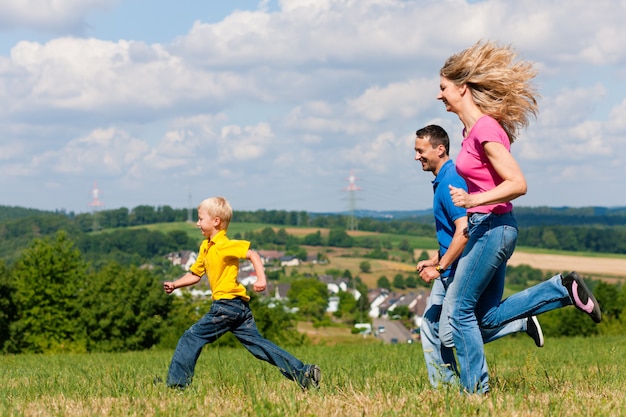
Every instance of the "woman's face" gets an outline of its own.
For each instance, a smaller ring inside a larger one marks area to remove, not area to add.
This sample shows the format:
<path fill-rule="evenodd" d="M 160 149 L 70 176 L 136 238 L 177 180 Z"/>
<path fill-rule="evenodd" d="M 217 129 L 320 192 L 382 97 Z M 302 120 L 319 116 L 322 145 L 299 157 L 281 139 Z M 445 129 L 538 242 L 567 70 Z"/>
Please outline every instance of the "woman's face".
<path fill-rule="evenodd" d="M 440 79 L 440 90 L 437 99 L 443 102 L 448 112 L 452 112 L 457 113 L 459 109 L 459 105 L 461 100 L 461 88 L 445 77 L 442 76 Z"/>

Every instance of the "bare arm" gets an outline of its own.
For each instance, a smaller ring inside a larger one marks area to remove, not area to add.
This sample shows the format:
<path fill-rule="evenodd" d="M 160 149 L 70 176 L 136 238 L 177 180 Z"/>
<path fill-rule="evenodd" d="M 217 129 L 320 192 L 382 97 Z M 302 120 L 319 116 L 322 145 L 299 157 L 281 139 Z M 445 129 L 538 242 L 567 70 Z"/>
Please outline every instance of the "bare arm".
<path fill-rule="evenodd" d="M 257 252 L 252 250 L 248 250 L 246 257 L 249 261 L 250 260 L 255 270 L 257 276 L 257 280 L 253 285 L 253 290 L 256 292 L 261 292 L 265 290 L 267 283 L 263 264 L 261 258 Z"/>
<path fill-rule="evenodd" d="M 481 193 L 469 195 L 464 190 L 450 186 L 450 191 L 453 202 L 456 206 L 468 208 L 490 204 L 508 202 L 527 193 L 527 184 L 524 176 L 519 166 L 514 158 L 511 154 L 502 144 L 495 142 L 485 142 L 483 147 L 488 158 L 493 167 L 503 181 L 493 189 Z"/>
<path fill-rule="evenodd" d="M 169 294 L 173 292 L 175 289 L 192 285 L 196 284 L 200 281 L 201 277 L 189 272 L 184 275 L 175 281 L 171 282 L 164 282 L 163 287 L 164 285 L 164 291 Z"/>
<path fill-rule="evenodd" d="M 455 227 L 455 232 L 449 247 L 445 254 L 433 264 L 424 266 L 421 271 L 418 269 L 421 278 L 428 283 L 437 278 L 441 274 L 434 268 L 438 264 L 445 269 L 446 269 L 461 255 L 467 243 L 468 239 L 464 234 L 464 230 L 467 226 L 467 217 L 464 216 L 454 221 Z"/>

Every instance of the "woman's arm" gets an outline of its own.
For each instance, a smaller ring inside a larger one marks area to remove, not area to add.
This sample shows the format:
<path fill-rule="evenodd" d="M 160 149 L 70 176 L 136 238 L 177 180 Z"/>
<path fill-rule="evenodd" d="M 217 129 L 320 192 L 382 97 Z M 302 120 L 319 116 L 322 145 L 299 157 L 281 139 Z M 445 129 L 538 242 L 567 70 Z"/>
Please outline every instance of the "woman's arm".
<path fill-rule="evenodd" d="M 485 142 L 483 146 L 486 155 L 494 169 L 502 179 L 503 181 L 493 189 L 480 193 L 469 195 L 464 190 L 450 186 L 450 191 L 452 199 L 455 205 L 460 207 L 471 208 L 484 205 L 506 202 L 508 202 L 527 193 L 527 184 L 524 176 L 519 166 L 514 158 L 511 154 L 501 143 L 495 142 Z"/>

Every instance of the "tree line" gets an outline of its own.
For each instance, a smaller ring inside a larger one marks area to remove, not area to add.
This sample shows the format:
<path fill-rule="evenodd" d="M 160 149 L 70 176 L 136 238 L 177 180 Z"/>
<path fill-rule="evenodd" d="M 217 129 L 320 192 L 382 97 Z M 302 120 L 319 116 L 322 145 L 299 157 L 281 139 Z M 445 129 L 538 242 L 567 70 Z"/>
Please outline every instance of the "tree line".
<path fill-rule="evenodd" d="M 540 248 L 622 254 L 626 252 L 626 208 L 604 208 L 598 207 L 576 208 L 521 207 L 515 209 L 520 229 L 517 245 Z M 169 206 L 154 206 L 140 205 L 131 210 L 124 208 L 79 214 L 59 212 L 50 212 L 14 207 L 0 206 L 0 256 L 9 260 L 14 259 L 22 248 L 35 237 L 50 235 L 59 230 L 65 230 L 73 239 L 82 234 L 88 234 L 98 230 L 121 229 L 128 227 L 158 223 L 179 222 L 197 218 L 196 209 L 175 209 Z M 351 216 L 342 214 L 319 214 L 302 211 L 270 210 L 235 211 L 233 221 L 245 223 L 260 223 L 277 226 L 303 226 L 330 229 L 337 231 L 348 230 L 352 222 Z M 408 217 L 384 218 L 358 217 L 358 230 L 401 235 L 434 237 L 434 221 L 431 213 L 420 213 Z M 336 240 L 344 239 L 338 246 L 350 247 L 350 239 L 340 234 Z M 315 240 L 314 236 L 307 238 Z"/>

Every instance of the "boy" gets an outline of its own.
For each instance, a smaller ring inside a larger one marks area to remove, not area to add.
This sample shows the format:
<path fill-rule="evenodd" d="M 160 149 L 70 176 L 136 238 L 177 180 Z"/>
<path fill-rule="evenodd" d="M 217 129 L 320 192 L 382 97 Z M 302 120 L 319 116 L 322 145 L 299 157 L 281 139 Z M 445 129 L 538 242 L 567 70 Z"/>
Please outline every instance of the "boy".
<path fill-rule="evenodd" d="M 245 258 L 251 261 L 258 278 L 252 287 L 257 293 L 266 289 L 266 278 L 262 262 L 257 252 L 249 250 L 250 242 L 241 240 L 231 240 L 225 235 L 232 216 L 232 209 L 227 200 L 221 197 L 213 197 L 202 201 L 198 207 L 198 227 L 207 239 L 202 242 L 197 260 L 188 273 L 173 282 L 164 282 L 164 291 L 170 295 L 175 289 L 198 283 L 203 275 L 207 275 L 212 292 L 213 303 L 208 313 L 186 331 L 179 340 L 169 368 L 166 384 L 170 387 L 183 389 L 192 382 L 195 366 L 202 348 L 205 344 L 213 342 L 230 330 L 247 350 L 257 358 L 276 366 L 285 377 L 298 383 L 302 389 L 307 389 L 312 385 L 318 389 L 321 376 L 320 368 L 316 365 L 306 365 L 296 358 L 260 335 L 248 304 L 250 298 L 246 293 L 246 288 L 237 281 L 239 259 Z"/>

